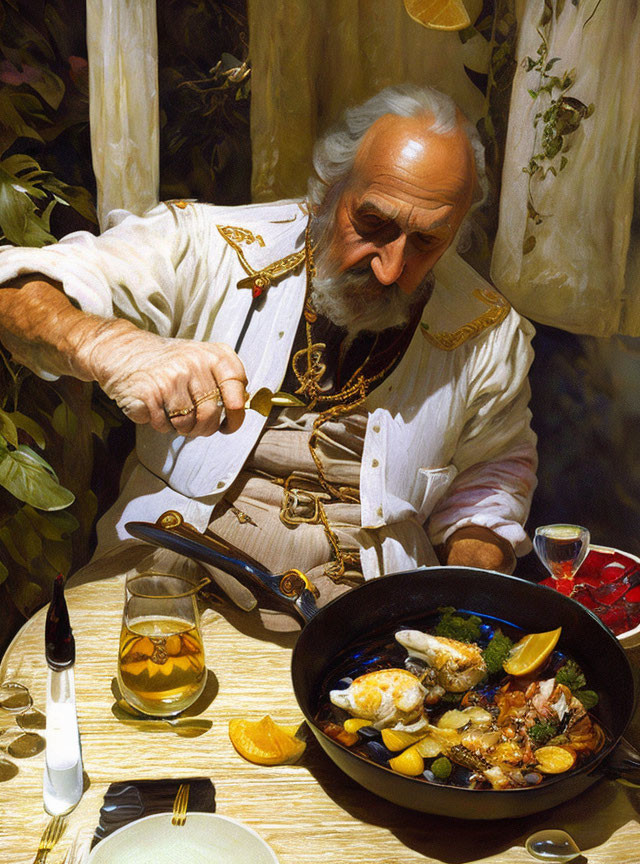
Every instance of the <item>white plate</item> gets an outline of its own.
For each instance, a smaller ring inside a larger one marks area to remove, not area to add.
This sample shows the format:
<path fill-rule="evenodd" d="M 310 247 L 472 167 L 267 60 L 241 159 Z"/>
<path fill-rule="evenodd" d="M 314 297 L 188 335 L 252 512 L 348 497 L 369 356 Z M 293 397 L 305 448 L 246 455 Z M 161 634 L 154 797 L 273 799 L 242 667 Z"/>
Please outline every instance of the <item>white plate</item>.
<path fill-rule="evenodd" d="M 88 864 L 178 864 L 182 862 L 195 864 L 279 864 L 275 854 L 255 831 L 228 817 L 210 813 L 194 812 L 188 813 L 185 826 L 172 826 L 171 821 L 172 813 L 155 814 L 135 821 L 117 830 L 98 843 L 90 854 Z"/>

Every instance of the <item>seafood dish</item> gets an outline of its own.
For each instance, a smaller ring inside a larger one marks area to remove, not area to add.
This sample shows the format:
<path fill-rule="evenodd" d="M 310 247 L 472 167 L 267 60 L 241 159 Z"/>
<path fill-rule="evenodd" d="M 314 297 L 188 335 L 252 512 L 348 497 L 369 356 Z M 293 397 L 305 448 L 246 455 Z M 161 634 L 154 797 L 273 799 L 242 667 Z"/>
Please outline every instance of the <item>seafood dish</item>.
<path fill-rule="evenodd" d="M 314 722 L 327 736 L 361 757 L 399 773 L 433 783 L 476 789 L 504 790 L 537 786 L 586 764 L 611 740 L 597 716 L 598 694 L 589 688 L 583 668 L 562 650 L 561 628 L 543 633 L 525 633 L 510 623 L 447 607 L 426 618 L 372 636 L 347 649 L 335 661 L 320 687 Z"/>

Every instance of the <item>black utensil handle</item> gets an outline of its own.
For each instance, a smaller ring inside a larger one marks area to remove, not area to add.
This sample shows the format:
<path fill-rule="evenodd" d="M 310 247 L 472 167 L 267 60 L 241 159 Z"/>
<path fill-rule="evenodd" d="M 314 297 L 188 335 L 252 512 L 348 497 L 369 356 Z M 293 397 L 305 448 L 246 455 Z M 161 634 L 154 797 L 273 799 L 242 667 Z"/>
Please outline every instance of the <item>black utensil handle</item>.
<path fill-rule="evenodd" d="M 202 534 L 182 519 L 181 515 L 174 511 L 169 511 L 160 517 L 156 523 L 128 522 L 124 527 L 132 536 L 158 546 L 170 549 L 178 553 L 212 565 L 242 581 L 250 580 L 266 589 L 286 604 L 293 605 L 306 622 L 317 612 L 313 586 L 303 574 L 295 569 L 281 575 L 274 575 L 262 565 L 219 537 Z"/>
<path fill-rule="evenodd" d="M 640 754 L 625 738 L 621 738 L 613 752 L 609 756 L 599 767 L 600 771 L 607 777 L 635 787 L 640 787 Z"/>

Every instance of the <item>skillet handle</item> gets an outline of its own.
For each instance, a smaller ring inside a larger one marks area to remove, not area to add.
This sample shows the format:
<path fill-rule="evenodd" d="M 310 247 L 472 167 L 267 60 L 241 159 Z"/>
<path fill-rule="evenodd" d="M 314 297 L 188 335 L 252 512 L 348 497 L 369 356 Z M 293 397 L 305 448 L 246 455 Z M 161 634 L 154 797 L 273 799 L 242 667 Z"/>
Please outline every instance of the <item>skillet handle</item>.
<path fill-rule="evenodd" d="M 610 779 L 614 779 L 625 785 L 640 788 L 640 754 L 626 739 L 621 738 L 617 746 L 605 761 L 600 765 L 598 770 Z"/>
<path fill-rule="evenodd" d="M 275 575 L 266 569 L 262 564 L 216 535 L 205 535 L 186 522 L 178 511 L 167 511 L 160 516 L 156 523 L 138 522 L 129 522 L 124 526 L 130 535 L 154 545 L 170 549 L 178 553 L 210 564 L 243 581 L 250 580 L 267 590 L 289 606 L 293 605 L 306 623 L 317 613 L 316 597 L 320 594 L 302 571 L 292 569 L 281 575 Z"/>

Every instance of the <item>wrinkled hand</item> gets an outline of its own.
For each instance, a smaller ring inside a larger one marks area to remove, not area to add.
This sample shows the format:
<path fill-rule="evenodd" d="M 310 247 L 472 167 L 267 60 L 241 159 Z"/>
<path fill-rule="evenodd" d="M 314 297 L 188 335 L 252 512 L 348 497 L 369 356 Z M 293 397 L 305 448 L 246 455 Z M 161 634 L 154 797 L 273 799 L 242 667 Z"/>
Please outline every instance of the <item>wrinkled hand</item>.
<path fill-rule="evenodd" d="M 159 432 L 175 431 L 189 437 L 210 435 L 219 428 L 223 406 L 226 412 L 226 425 L 229 431 L 235 431 L 243 423 L 247 380 L 242 362 L 230 347 L 222 343 L 205 343 L 182 339 L 166 338 L 128 327 L 122 332 L 111 332 L 98 339 L 91 349 L 91 362 L 94 378 L 109 397 L 113 399 L 129 418 L 139 424 L 148 423 Z"/>

